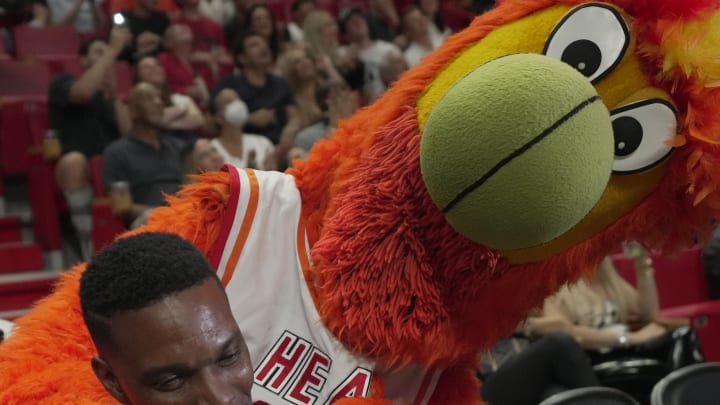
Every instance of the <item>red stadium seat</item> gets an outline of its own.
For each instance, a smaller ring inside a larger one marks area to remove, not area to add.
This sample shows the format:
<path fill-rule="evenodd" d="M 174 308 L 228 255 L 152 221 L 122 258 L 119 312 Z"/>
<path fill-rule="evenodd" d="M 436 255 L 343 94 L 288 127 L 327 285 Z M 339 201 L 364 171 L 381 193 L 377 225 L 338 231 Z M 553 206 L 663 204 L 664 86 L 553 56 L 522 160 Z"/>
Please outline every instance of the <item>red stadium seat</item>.
<path fill-rule="evenodd" d="M 44 160 L 40 149 L 48 127 L 47 108 L 45 102 L 28 99 L 4 104 L 0 110 L 0 134 L 1 168 L 3 175 L 23 175 L 27 177 L 29 200 L 33 217 L 33 226 L 36 239 L 45 251 L 58 252 L 61 248 L 61 239 L 58 215 L 57 192 L 53 166 Z"/>
<path fill-rule="evenodd" d="M 73 27 L 69 26 L 53 26 L 39 29 L 29 27 L 24 25 L 15 27 L 13 31 L 16 53 L 18 59 L 58 60 L 73 56 L 77 56 L 79 47 L 79 38 L 77 33 Z"/>
<path fill-rule="evenodd" d="M 14 98 L 23 99 L 33 98 L 36 99 L 46 99 L 50 80 L 50 73 L 47 66 L 42 63 L 29 63 L 14 61 L 0 61 L 0 98 L 4 102 Z"/>
<path fill-rule="evenodd" d="M 707 302 L 688 305 L 668 309 L 661 311 L 660 316 L 664 318 L 686 318 L 690 320 L 690 325 L 696 333 L 701 344 L 702 349 L 707 361 L 714 362 L 720 362 L 720 301 L 711 301 Z"/>
<path fill-rule="evenodd" d="M 4 42 L 1 37 L 0 40 L 0 61 L 13 59 L 12 58 L 7 52 L 5 48 Z"/>
<path fill-rule="evenodd" d="M 25 102 L 19 101 L 18 102 L 4 103 L 0 110 L 0 149 L 1 153 L 0 166 L 0 170 L 4 175 L 24 174 L 28 172 L 30 150 L 32 146 L 31 137 L 28 122 L 25 116 L 26 108 Z M 29 108 L 35 108 L 35 103 L 31 102 L 27 102 Z"/>

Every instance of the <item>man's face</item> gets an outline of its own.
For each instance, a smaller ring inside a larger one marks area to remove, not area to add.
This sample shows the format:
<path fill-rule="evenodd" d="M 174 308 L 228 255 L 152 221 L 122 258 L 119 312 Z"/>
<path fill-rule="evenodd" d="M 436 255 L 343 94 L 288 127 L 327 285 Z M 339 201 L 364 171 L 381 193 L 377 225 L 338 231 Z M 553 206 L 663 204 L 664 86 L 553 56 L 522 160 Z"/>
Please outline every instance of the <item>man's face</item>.
<path fill-rule="evenodd" d="M 84 56 L 82 62 L 86 69 L 94 65 L 102 56 L 106 52 L 107 48 L 107 44 L 103 41 L 99 40 L 94 40 L 88 49 L 87 55 Z"/>
<path fill-rule="evenodd" d="M 200 285 L 171 296 L 138 311 L 128 311 L 111 317 L 111 336 L 114 347 L 100 353 L 122 390 L 119 394 L 111 392 L 120 401 L 136 405 L 195 404 L 229 404 L 250 405 L 253 374 L 249 353 L 242 335 L 232 315 L 225 292 L 215 280 L 210 279 Z M 96 369 L 96 373 L 105 384 L 106 380 Z"/>
<path fill-rule="evenodd" d="M 162 86 L 166 80 L 165 71 L 156 58 L 152 57 L 145 57 L 138 62 L 138 76 L 140 81 L 152 84 L 157 87 Z"/>
<path fill-rule="evenodd" d="M 272 53 L 266 41 L 262 37 L 255 35 L 245 38 L 245 46 L 244 53 L 240 55 L 241 61 L 246 67 L 261 68 L 267 68 L 271 66 L 272 62 Z"/>
<path fill-rule="evenodd" d="M 317 9 L 315 3 L 311 1 L 306 1 L 301 4 L 293 15 L 293 19 L 297 24 L 302 25 L 307 15 L 311 12 Z"/>
<path fill-rule="evenodd" d="M 364 40 L 369 37 L 369 30 L 367 22 L 363 16 L 359 13 L 354 13 L 347 21 L 345 28 L 346 36 L 348 41 L 352 42 Z"/>
<path fill-rule="evenodd" d="M 406 34 L 411 40 L 415 40 L 420 38 L 427 34 L 429 24 L 429 20 L 421 13 L 419 9 L 414 9 L 408 13 L 405 17 L 405 24 Z"/>
<path fill-rule="evenodd" d="M 222 167 L 224 163 L 222 156 L 220 155 L 215 147 L 208 139 L 201 138 L 196 141 L 193 152 L 193 160 L 196 167 L 204 171 L 219 171 Z"/>
<path fill-rule="evenodd" d="M 149 10 L 156 10 L 158 6 L 158 0 L 138 0 L 139 5 L 144 9 Z"/>
<path fill-rule="evenodd" d="M 161 127 L 163 123 L 163 114 L 164 106 L 158 89 L 148 83 L 140 83 L 132 89 L 129 99 L 129 107 L 134 121 L 155 127 Z"/>

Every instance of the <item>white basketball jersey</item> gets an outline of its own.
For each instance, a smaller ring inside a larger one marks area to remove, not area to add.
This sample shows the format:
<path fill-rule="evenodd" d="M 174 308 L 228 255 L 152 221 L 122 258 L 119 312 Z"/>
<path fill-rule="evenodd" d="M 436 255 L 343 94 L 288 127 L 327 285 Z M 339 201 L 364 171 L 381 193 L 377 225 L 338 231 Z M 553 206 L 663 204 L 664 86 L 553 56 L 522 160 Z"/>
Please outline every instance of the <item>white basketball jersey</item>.
<path fill-rule="evenodd" d="M 292 176 L 281 173 L 238 169 L 225 165 L 230 177 L 230 193 L 221 234 L 210 259 L 226 289 L 234 316 L 240 327 L 249 349 L 254 370 L 253 400 L 256 405 L 313 404 L 321 405 L 330 404 L 338 398 L 369 395 L 371 378 L 383 378 L 387 398 L 397 403 L 426 404 L 431 396 L 440 372 L 426 372 L 419 367 L 411 366 L 389 373 L 373 376 L 375 365 L 372 361 L 352 354 L 323 325 L 306 282 L 303 270 L 309 267 L 309 249 L 301 213 L 301 198 Z"/>

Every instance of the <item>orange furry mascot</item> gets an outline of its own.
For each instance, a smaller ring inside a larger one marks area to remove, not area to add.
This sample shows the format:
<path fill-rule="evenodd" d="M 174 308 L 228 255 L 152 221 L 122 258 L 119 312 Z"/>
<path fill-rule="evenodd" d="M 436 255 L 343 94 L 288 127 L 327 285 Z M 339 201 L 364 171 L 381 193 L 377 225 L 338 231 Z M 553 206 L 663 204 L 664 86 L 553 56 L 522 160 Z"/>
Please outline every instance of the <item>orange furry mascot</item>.
<path fill-rule="evenodd" d="M 422 381 L 424 395 L 414 403 L 463 405 L 480 403 L 474 370 L 478 352 L 510 333 L 524 316 L 564 283 L 578 279 L 624 240 L 635 240 L 664 252 L 692 243 L 693 237 L 705 235 L 720 206 L 720 28 L 720 14 L 716 0 L 611 0 L 602 4 L 576 0 L 506 0 L 456 35 L 399 80 L 381 99 L 342 124 L 332 137 L 317 144 L 307 160 L 290 169 L 302 203 L 300 222 L 305 225 L 311 265 L 303 267 L 304 278 L 324 327 L 350 352 L 377 364 L 366 398 L 341 398 L 336 404 L 383 404 L 395 399 L 382 371 L 416 364 L 419 375 L 433 375 Z M 64 274 L 53 293 L 17 322 L 15 334 L 0 347 L 0 404 L 53 403 L 112 403 L 89 367 L 94 350 L 79 311 L 78 284 L 83 265 Z M 231 193 L 229 173 L 208 173 L 156 211 L 142 231 L 159 230 L 177 232 L 210 256 L 226 224 L 223 220 Z"/>

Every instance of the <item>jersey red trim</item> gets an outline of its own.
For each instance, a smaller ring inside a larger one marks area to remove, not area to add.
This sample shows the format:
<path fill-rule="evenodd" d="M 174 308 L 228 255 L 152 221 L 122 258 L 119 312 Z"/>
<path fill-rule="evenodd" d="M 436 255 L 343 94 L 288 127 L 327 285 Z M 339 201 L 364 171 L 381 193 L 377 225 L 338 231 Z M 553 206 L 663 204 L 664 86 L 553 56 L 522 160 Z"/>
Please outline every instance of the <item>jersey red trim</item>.
<path fill-rule="evenodd" d="M 208 259 L 210 263 L 217 271 L 234 221 L 239 200 L 240 190 L 240 180 L 238 170 L 226 163 L 221 170 L 228 172 L 229 176 L 229 181 L 230 193 L 227 205 L 223 217 L 223 224 L 218 238 L 215 243 L 210 255 Z"/>

